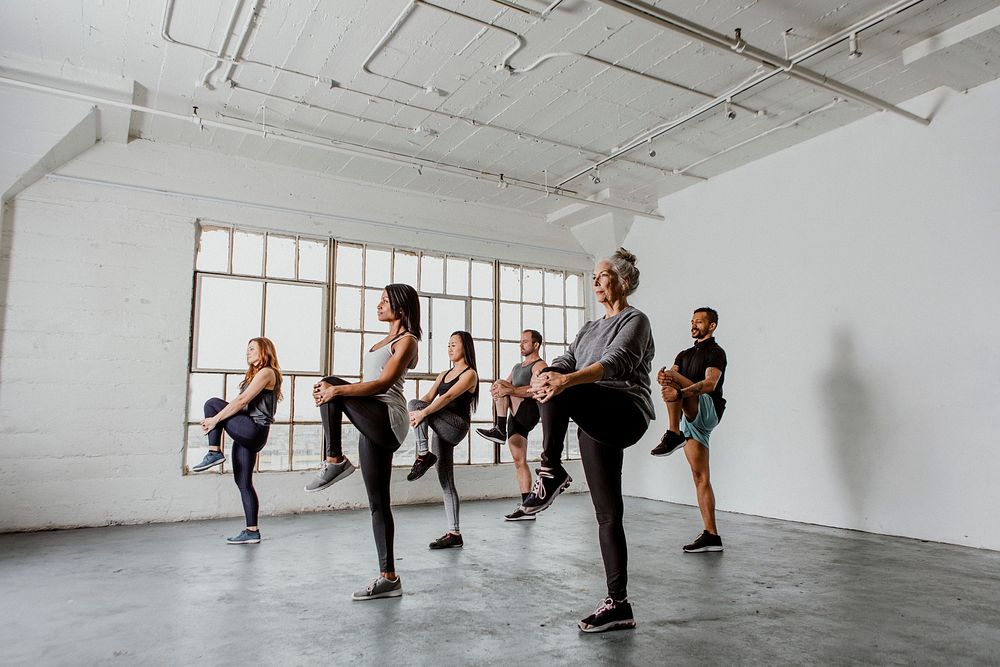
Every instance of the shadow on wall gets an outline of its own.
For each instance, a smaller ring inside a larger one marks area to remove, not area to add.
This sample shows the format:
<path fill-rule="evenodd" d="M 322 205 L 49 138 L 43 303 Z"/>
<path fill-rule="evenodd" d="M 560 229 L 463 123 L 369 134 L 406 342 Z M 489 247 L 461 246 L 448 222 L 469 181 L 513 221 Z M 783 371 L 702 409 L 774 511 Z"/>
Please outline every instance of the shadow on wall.
<path fill-rule="evenodd" d="M 830 366 L 823 376 L 820 394 L 823 400 L 822 408 L 825 413 L 826 428 L 833 451 L 831 459 L 836 467 L 842 493 L 839 505 L 844 508 L 843 525 L 848 528 L 870 530 L 875 527 L 868 525 L 867 508 L 873 481 L 873 471 L 882 439 L 875 403 L 877 394 L 870 385 L 872 374 L 859 367 L 852 331 L 842 326 L 832 333 Z"/>
<path fill-rule="evenodd" d="M 11 255 L 13 231 L 11 207 L 6 200 L 0 199 L 0 357 L 5 353 L 4 344 L 6 321 L 6 315 L 8 304 Z M 2 381 L 2 368 L 0 368 L 0 381 Z"/>

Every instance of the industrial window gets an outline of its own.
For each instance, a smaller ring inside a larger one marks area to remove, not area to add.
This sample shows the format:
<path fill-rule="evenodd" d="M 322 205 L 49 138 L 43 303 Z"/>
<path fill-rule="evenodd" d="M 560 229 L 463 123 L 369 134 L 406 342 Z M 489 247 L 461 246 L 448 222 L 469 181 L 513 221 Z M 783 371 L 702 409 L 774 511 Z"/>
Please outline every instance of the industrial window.
<path fill-rule="evenodd" d="M 206 224 L 199 225 L 195 277 L 195 293 L 184 471 L 202 458 L 208 448 L 200 427 L 203 403 L 214 395 L 234 399 L 246 368 L 244 353 L 247 339 L 263 335 L 274 341 L 284 377 L 283 394 L 267 444 L 257 459 L 260 472 L 318 468 L 322 455 L 322 427 L 311 395 L 313 383 L 325 375 L 337 375 L 356 382 L 360 378 L 363 353 L 384 336 L 388 327 L 376 319 L 375 308 L 385 284 L 396 281 L 413 285 L 420 296 L 424 337 L 419 346 L 419 365 L 408 373 L 404 389 L 407 399 L 418 397 L 430 388 L 438 372 L 447 368 L 446 343 L 452 331 L 467 330 L 474 336 L 480 380 L 480 401 L 469 436 L 455 449 L 455 463 L 486 464 L 511 461 L 507 449 L 477 436 L 473 430 L 492 422 L 491 381 L 506 376 L 518 357 L 517 341 L 523 328 L 534 328 L 543 333 L 546 360 L 560 355 L 583 322 L 583 274 L 539 267 L 526 267 L 477 258 Z M 357 431 L 344 420 L 344 454 L 357 461 Z M 396 464 L 409 466 L 415 451 L 412 429 L 396 456 Z M 529 445 L 529 458 L 538 459 L 542 432 L 536 427 Z M 568 458 L 580 457 L 571 437 Z"/>

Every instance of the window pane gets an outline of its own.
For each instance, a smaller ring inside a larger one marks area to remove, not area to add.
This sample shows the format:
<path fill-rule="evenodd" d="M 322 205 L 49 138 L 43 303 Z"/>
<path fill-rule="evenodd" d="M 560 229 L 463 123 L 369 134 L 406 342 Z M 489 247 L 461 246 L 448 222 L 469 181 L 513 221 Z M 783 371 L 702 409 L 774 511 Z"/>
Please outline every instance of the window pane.
<path fill-rule="evenodd" d="M 224 397 L 224 376 L 220 374 L 191 373 L 189 381 L 188 421 L 199 422 L 204 418 L 204 405 L 211 397 Z"/>
<path fill-rule="evenodd" d="M 318 382 L 321 378 L 317 376 L 298 376 L 294 378 L 294 389 L 290 392 L 289 388 L 285 387 L 286 397 L 286 401 L 289 393 L 294 393 L 294 418 L 296 422 L 307 421 L 319 421 L 320 417 L 318 409 L 315 405 L 312 393 L 314 384 Z"/>
<path fill-rule="evenodd" d="M 317 286 L 274 284 L 268 284 L 265 326 L 265 335 L 274 342 L 281 368 L 291 371 L 306 371 L 319 372 L 322 365 L 322 342 L 324 338 L 324 288 Z"/>
<path fill-rule="evenodd" d="M 229 272 L 229 252 L 230 230 L 225 228 L 202 227 L 199 232 L 196 268 L 200 271 Z"/>
<path fill-rule="evenodd" d="M 550 363 L 566 352 L 567 346 L 551 343 L 546 343 L 543 347 L 544 358 Z"/>
<path fill-rule="evenodd" d="M 500 375 L 505 378 L 515 364 L 520 363 L 521 359 L 519 345 L 515 343 L 500 343 Z"/>
<path fill-rule="evenodd" d="M 533 269 L 523 269 L 522 276 L 523 301 L 540 303 L 542 300 L 542 271 Z"/>
<path fill-rule="evenodd" d="M 489 422 L 493 421 L 493 401 L 490 394 L 491 382 L 480 382 L 480 389 L 479 402 L 473 416 L 473 420 Z M 481 436 L 475 435 L 475 439 Z M 484 373 L 480 373 L 481 378 Z"/>
<path fill-rule="evenodd" d="M 230 402 L 240 394 L 240 386 L 245 378 L 245 373 L 240 373 L 238 374 L 229 374 L 225 376 L 226 384 L 226 390 L 224 398 L 227 402 Z"/>
<path fill-rule="evenodd" d="M 378 320 L 377 308 L 381 299 L 382 289 L 366 289 L 364 293 L 364 303 L 363 307 L 364 321 L 364 329 L 367 331 L 388 332 L 389 328 L 389 324 Z"/>
<path fill-rule="evenodd" d="M 526 305 L 523 308 L 523 316 L 522 331 L 525 329 L 533 329 L 541 333 L 544 332 L 542 306 Z"/>
<path fill-rule="evenodd" d="M 583 306 L 583 283 L 582 276 L 578 274 L 571 274 L 566 277 L 565 289 L 566 287 L 566 305 L 575 306 Z"/>
<path fill-rule="evenodd" d="M 493 301 L 488 301 L 472 300 L 472 327 L 471 332 L 474 337 L 493 338 Z"/>
<path fill-rule="evenodd" d="M 352 461 L 358 461 L 358 447 L 359 431 L 350 423 L 345 421 L 342 431 L 343 453 Z"/>
<path fill-rule="evenodd" d="M 438 293 L 443 292 L 443 271 L 444 263 L 443 258 L 430 255 L 422 255 L 421 261 L 420 290 L 426 292 L 433 292 Z"/>
<path fill-rule="evenodd" d="M 526 457 L 528 461 L 536 461 L 540 460 L 542 451 L 542 428 L 535 428 L 529 433 Z M 577 439 L 575 426 L 568 431 L 571 435 L 570 440 L 575 442 Z"/>
<path fill-rule="evenodd" d="M 258 276 L 262 274 L 263 261 L 264 239 L 263 234 L 238 231 L 234 231 L 233 238 L 233 246 L 232 269 L 233 273 Z"/>
<path fill-rule="evenodd" d="M 291 400 L 290 398 L 292 386 L 292 378 L 283 374 L 282 383 L 282 400 L 277 402 L 275 412 L 275 420 L 278 422 L 289 422 L 291 413 Z"/>
<path fill-rule="evenodd" d="M 545 307 L 545 323 L 544 340 L 562 343 L 565 339 L 565 331 L 563 317 L 563 308 Z"/>
<path fill-rule="evenodd" d="M 580 309 L 571 308 L 566 310 L 566 339 L 569 343 L 575 340 L 576 335 L 584 323 L 584 311 Z"/>
<path fill-rule="evenodd" d="M 447 343 L 452 332 L 466 330 L 466 302 L 461 300 L 442 298 L 432 298 L 431 303 L 431 326 L 433 330 L 431 334 L 431 370 L 437 372 L 450 366 L 447 356 Z"/>
<path fill-rule="evenodd" d="M 521 308 L 519 304 L 500 303 L 500 336 L 504 339 L 519 340 L 522 329 L 520 313 Z"/>
<path fill-rule="evenodd" d="M 469 439 L 468 436 L 454 447 L 454 460 L 456 464 L 467 464 L 469 460 Z M 491 445 L 493 444 L 488 441 L 483 441 Z M 484 439 L 480 438 L 478 439 L 482 440 Z"/>
<path fill-rule="evenodd" d="M 472 261 L 472 295 L 479 297 L 493 298 L 493 267 L 492 263 L 477 261 Z"/>
<path fill-rule="evenodd" d="M 418 283 L 417 277 L 418 273 L 418 259 L 416 254 L 407 252 L 396 251 L 393 282 L 407 284 L 416 288 Z"/>
<path fill-rule="evenodd" d="M 361 369 L 360 364 L 361 334 L 338 332 L 334 334 L 334 354 L 333 371 L 334 375 L 360 375 Z"/>
<path fill-rule="evenodd" d="M 327 242 L 323 240 L 299 239 L 299 280 L 306 280 L 326 282 L 328 267 Z"/>
<path fill-rule="evenodd" d="M 494 359 L 493 340 L 476 340 L 475 343 L 477 358 L 477 371 L 481 379 L 488 380 L 494 379 L 493 361 Z M 490 400 L 487 392 L 487 398 L 483 400 Z"/>
<path fill-rule="evenodd" d="M 569 437 L 568 440 L 566 450 L 567 454 L 567 458 L 574 459 L 580 459 L 579 444 L 579 439 L 576 437 Z M 572 434 L 577 431 L 576 425 L 571 422 L 568 433 Z M 540 452 L 541 448 L 539 445 L 539 459 L 540 457 Z"/>
<path fill-rule="evenodd" d="M 336 283 L 347 283 L 355 285 L 360 285 L 362 281 L 362 248 L 359 246 L 337 243 L 336 266 Z"/>
<path fill-rule="evenodd" d="M 544 280 L 545 282 L 545 303 L 555 305 L 564 305 L 564 281 L 562 273 L 546 271 Z"/>
<path fill-rule="evenodd" d="M 494 452 L 495 446 L 492 442 L 478 436 L 471 442 L 470 458 L 470 462 L 474 464 L 492 464 L 494 461 Z M 458 454 L 456 451 L 456 462 L 458 459 Z"/>
<path fill-rule="evenodd" d="M 335 315 L 335 323 L 337 328 L 356 329 L 361 329 L 361 290 L 358 288 L 337 286 L 336 290 Z"/>
<path fill-rule="evenodd" d="M 292 470 L 306 470 L 319 468 L 322 455 L 323 444 L 322 425 L 308 425 L 296 424 L 293 435 L 293 447 Z"/>
<path fill-rule="evenodd" d="M 259 454 L 259 471 L 283 471 L 289 469 L 289 425 L 272 424 L 269 431 L 268 440 L 265 446 Z"/>
<path fill-rule="evenodd" d="M 500 275 L 500 298 L 510 300 L 520 300 L 521 296 L 520 267 L 516 266 L 501 264 Z"/>
<path fill-rule="evenodd" d="M 464 296 L 469 294 L 469 286 L 470 274 L 469 260 L 449 257 L 447 260 L 447 293 L 450 294 Z"/>
<path fill-rule="evenodd" d="M 366 248 L 365 279 L 365 285 L 381 288 L 380 289 L 391 282 L 391 252 L 387 250 L 372 248 Z"/>
<path fill-rule="evenodd" d="M 422 339 L 418 343 L 418 360 L 417 364 L 413 370 L 418 373 L 423 372 L 423 373 L 430 372 L 430 364 L 429 343 L 430 333 L 428 324 L 430 316 L 430 300 L 426 297 L 420 297 L 421 311 L 421 325 L 423 333 Z"/>
<path fill-rule="evenodd" d="M 266 274 L 271 277 L 294 279 L 295 275 L 295 260 L 296 242 L 294 238 L 268 234 L 267 239 Z"/>
<path fill-rule="evenodd" d="M 238 369 L 246 367 L 246 346 L 249 339 L 261 335 L 261 315 L 263 287 L 260 282 L 203 276 L 200 281 L 198 312 L 196 368 Z"/>

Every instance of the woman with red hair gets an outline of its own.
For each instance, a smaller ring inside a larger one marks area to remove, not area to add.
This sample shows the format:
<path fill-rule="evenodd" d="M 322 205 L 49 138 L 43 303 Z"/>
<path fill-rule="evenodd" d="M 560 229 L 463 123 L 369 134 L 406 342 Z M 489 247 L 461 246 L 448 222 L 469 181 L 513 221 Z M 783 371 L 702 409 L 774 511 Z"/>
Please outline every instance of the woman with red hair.
<path fill-rule="evenodd" d="M 259 502 L 251 480 L 257 456 L 267 442 L 270 424 L 274 422 L 276 404 L 282 398 L 281 389 L 282 377 L 273 342 L 267 338 L 259 337 L 248 341 L 246 356 L 248 367 L 238 395 L 230 404 L 220 398 L 211 398 L 204 405 L 205 418 L 201 423 L 203 431 L 208 437 L 209 451 L 201 462 L 191 469 L 195 472 L 200 472 L 221 464 L 226 460 L 221 451 L 221 437 L 223 429 L 232 439 L 233 474 L 242 498 L 247 526 L 239 535 L 226 539 L 229 544 L 258 544 L 261 538 L 257 523 Z"/>

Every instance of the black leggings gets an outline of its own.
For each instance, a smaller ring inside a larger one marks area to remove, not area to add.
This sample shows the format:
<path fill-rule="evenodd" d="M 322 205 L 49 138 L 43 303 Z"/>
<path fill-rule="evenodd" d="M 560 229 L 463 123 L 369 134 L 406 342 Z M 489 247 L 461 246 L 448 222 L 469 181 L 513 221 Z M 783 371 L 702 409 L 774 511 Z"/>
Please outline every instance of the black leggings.
<path fill-rule="evenodd" d="M 242 412 L 219 423 L 217 427 L 208 433 L 208 442 L 211 447 L 218 447 L 221 443 L 221 437 L 223 429 L 233 441 L 231 453 L 234 480 L 240 491 L 246 519 L 246 526 L 256 526 L 258 520 L 259 500 L 252 483 L 252 476 L 258 454 L 266 444 L 270 425 L 259 425 Z M 204 414 L 206 418 L 215 416 L 229 404 L 221 398 L 211 398 L 205 403 Z"/>
<path fill-rule="evenodd" d="M 387 404 L 373 397 L 338 397 L 320 406 L 326 456 L 342 456 L 342 416 L 346 415 L 359 432 L 359 461 L 368 496 L 374 536 L 380 562 L 380 572 L 394 573 L 394 520 L 391 510 L 390 487 L 393 453 L 401 446 L 392 429 Z M 322 379 L 332 385 L 345 385 L 350 383 L 338 377 L 331 376 Z"/>
<path fill-rule="evenodd" d="M 599 540 L 606 573 L 608 595 L 617 601 L 627 597 L 627 546 L 623 523 L 624 509 L 621 480 L 624 449 L 636 443 L 649 427 L 645 416 L 628 396 L 622 392 L 595 384 L 585 384 L 571 387 L 539 406 L 543 428 L 543 467 L 561 468 L 560 460 L 569 420 L 573 419 L 579 427 L 578 434 L 582 460 L 599 528 Z"/>

